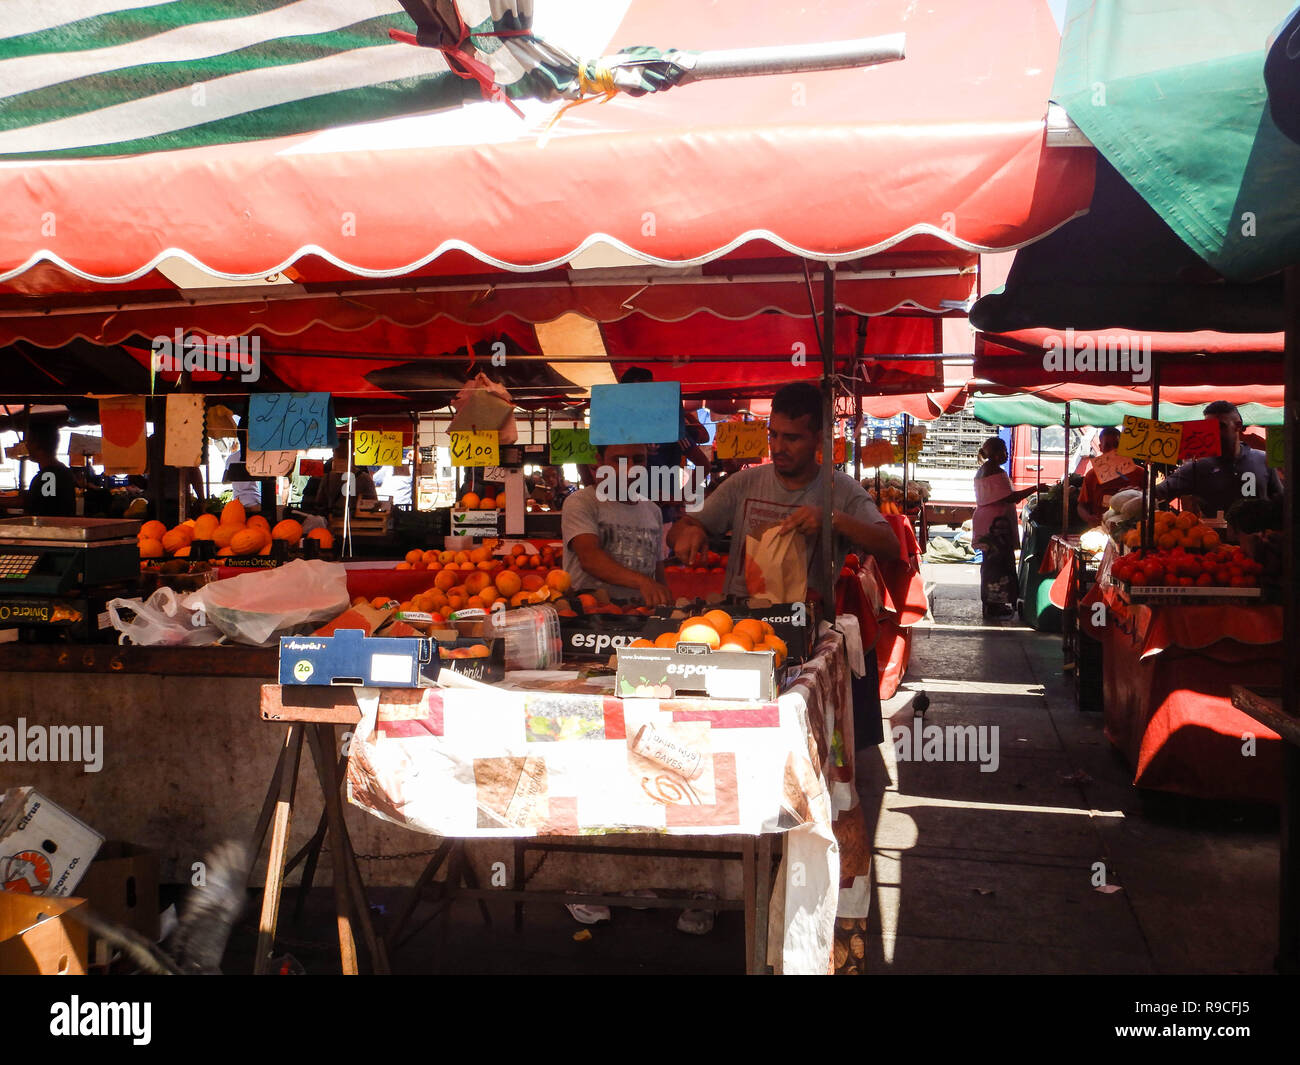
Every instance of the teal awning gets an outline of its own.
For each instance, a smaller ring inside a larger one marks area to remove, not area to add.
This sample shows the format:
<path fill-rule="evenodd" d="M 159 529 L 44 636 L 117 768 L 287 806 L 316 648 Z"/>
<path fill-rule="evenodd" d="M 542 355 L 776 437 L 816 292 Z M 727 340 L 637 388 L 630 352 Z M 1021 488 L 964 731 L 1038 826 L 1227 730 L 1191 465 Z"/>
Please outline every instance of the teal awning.
<path fill-rule="evenodd" d="M 1176 5 L 1147 0 L 1071 0 L 1052 95 L 1082 132 L 1184 242 L 1226 278 L 1240 281 L 1265 276 L 1300 260 L 1300 147 L 1280 133 L 1270 115 L 1264 77 L 1265 43 L 1293 5 L 1293 0 L 1184 0 Z"/>
<path fill-rule="evenodd" d="M 989 425 L 1003 426 L 1026 425 L 1043 427 L 1064 424 L 1065 404 L 1032 395 L 997 396 L 976 394 L 973 400 L 973 411 L 975 418 Z M 1121 426 L 1126 415 L 1151 417 L 1150 405 L 1123 402 L 1103 403 L 1072 401 L 1070 405 L 1071 426 Z M 1284 408 L 1253 403 L 1237 404 L 1245 425 L 1268 426 L 1282 426 Z M 1159 410 L 1160 419 L 1166 421 L 1194 421 L 1203 418 L 1203 405 L 1179 405 L 1161 402 Z"/>

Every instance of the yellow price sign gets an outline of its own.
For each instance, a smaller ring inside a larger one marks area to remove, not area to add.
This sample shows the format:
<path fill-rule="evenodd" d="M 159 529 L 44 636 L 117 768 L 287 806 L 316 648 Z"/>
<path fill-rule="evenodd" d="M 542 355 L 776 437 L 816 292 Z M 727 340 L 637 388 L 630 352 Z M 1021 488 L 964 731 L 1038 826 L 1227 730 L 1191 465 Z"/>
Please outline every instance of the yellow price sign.
<path fill-rule="evenodd" d="M 714 440 L 714 456 L 719 459 L 748 458 L 759 458 L 768 454 L 767 425 L 766 421 L 752 421 L 748 422 L 721 422 L 717 427 Z"/>
<path fill-rule="evenodd" d="M 1123 422 L 1123 428 L 1118 449 L 1121 455 L 1141 461 L 1165 464 L 1176 464 L 1179 459 L 1183 431 L 1181 423 L 1171 423 L 1126 415 Z"/>
<path fill-rule="evenodd" d="M 398 433 L 358 430 L 354 433 L 353 462 L 354 466 L 397 466 L 402 464 L 402 434 Z"/>
<path fill-rule="evenodd" d="M 490 431 L 454 431 L 450 433 L 450 450 L 453 467 L 479 467 L 500 465 L 498 444 L 499 434 L 495 429 Z"/>

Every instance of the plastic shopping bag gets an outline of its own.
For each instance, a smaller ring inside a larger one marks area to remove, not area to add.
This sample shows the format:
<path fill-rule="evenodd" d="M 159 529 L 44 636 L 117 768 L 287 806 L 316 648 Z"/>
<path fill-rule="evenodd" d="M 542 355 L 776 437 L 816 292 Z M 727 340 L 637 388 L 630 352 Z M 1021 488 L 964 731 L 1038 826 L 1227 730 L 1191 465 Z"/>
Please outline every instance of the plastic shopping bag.
<path fill-rule="evenodd" d="M 186 607 L 170 587 L 160 587 L 146 600 L 118 598 L 110 601 L 106 608 L 113 627 L 120 633 L 119 643 L 144 646 L 199 646 L 215 644 L 221 637 L 221 632 L 209 623 L 203 613 Z"/>
<path fill-rule="evenodd" d="M 313 630 L 343 612 L 350 605 L 344 565 L 316 560 L 296 560 L 281 567 L 255 571 L 233 578 L 212 582 L 187 597 L 185 603 L 203 610 L 209 622 L 234 641 L 255 646 L 273 646 L 280 636 Z"/>

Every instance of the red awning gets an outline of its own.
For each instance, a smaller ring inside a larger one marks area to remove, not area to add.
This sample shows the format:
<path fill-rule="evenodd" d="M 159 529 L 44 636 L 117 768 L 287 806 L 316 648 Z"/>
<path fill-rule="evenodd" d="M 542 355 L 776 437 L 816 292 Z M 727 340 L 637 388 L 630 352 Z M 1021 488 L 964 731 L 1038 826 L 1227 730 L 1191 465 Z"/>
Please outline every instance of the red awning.
<path fill-rule="evenodd" d="M 709 82 L 572 109 L 547 133 L 557 106 L 535 106 L 524 121 L 493 103 L 277 140 L 118 158 L 0 164 L 0 197 L 13 224 L 0 227 L 0 345 L 21 337 L 48 348 L 78 335 L 102 344 L 186 328 L 226 335 L 256 330 L 288 338 L 322 326 L 354 334 L 382 322 L 417 330 L 441 318 L 478 325 L 508 314 L 535 323 L 572 311 L 606 323 L 635 314 L 676 322 L 704 308 L 727 320 L 808 312 L 796 257 L 842 262 L 839 305 L 865 315 L 911 306 L 937 311 L 969 298 L 976 254 L 1022 246 L 1087 210 L 1092 190 L 1093 152 L 1044 146 L 1045 110 L 1060 38 L 1042 0 L 1012 0 L 987 9 L 954 2 L 919 7 L 910 0 L 815 0 L 796 9 L 736 0 L 633 0 L 609 47 L 657 40 L 694 48 L 773 45 L 906 33 L 907 60 L 870 69 Z M 285 275 L 301 286 L 290 301 L 272 289 L 202 293 L 213 306 L 190 306 L 166 277 L 169 259 L 233 280 Z M 710 277 L 673 277 L 671 286 L 590 269 L 597 254 L 601 265 L 693 268 Z M 405 292 L 366 293 L 364 278 L 381 287 L 398 277 Z M 784 280 L 757 283 L 743 276 L 775 269 Z M 550 287 L 519 290 L 520 271 Z M 412 342 L 392 352 L 398 358 L 416 352 Z"/>
<path fill-rule="evenodd" d="M 1119 364 L 1109 361 L 1118 341 L 1123 343 L 1124 352 L 1139 344 L 1159 365 L 1163 399 L 1167 386 L 1243 385 L 1280 385 L 1283 378 L 1283 334 L 1220 333 L 1204 331 L 1180 333 L 1141 333 L 1120 329 L 1090 332 L 1069 330 L 1029 329 L 1005 334 L 976 334 L 974 375 L 979 380 L 1022 389 L 1061 385 L 1094 389 L 1100 386 L 1132 387 L 1136 382 L 1132 370 L 1102 368 L 1094 353 L 1107 352 L 1108 367 Z M 1062 369 L 1054 354 L 1067 348 L 1074 352 L 1093 352 L 1094 362 L 1087 370 Z M 982 385 L 982 391 L 995 391 Z"/>

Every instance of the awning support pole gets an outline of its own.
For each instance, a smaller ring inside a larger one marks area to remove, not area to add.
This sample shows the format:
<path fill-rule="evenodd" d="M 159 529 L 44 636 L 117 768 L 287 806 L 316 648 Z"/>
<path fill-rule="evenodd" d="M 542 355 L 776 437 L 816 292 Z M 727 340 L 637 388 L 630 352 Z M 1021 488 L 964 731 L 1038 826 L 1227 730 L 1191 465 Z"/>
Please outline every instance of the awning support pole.
<path fill-rule="evenodd" d="M 854 357 L 851 370 L 852 374 L 854 403 L 854 443 L 853 447 L 854 467 L 854 479 L 860 483 L 862 478 L 862 471 L 860 454 L 862 447 L 862 359 L 864 354 L 869 320 L 868 316 L 858 315 L 856 339 Z"/>
<path fill-rule="evenodd" d="M 1149 550 L 1156 548 L 1154 537 L 1155 498 L 1154 494 L 1156 469 L 1154 463 L 1149 463 L 1144 491 L 1144 504 L 1143 509 L 1145 530 L 1143 540 Z M 1159 402 L 1161 362 L 1159 356 L 1153 354 L 1152 380 L 1151 385 L 1151 420 L 1159 420 Z"/>
<path fill-rule="evenodd" d="M 823 366 L 823 439 L 822 443 L 823 517 L 821 534 L 824 596 L 824 612 L 828 618 L 833 618 L 835 610 L 834 588 L 836 574 L 832 528 L 833 512 L 834 453 L 833 446 L 835 400 L 834 344 L 835 336 L 835 264 L 827 263 L 824 268 L 823 281 L 823 320 L 820 332 Z"/>
<path fill-rule="evenodd" d="M 1300 538 L 1296 537 L 1297 495 L 1296 477 L 1300 475 L 1300 329 L 1300 265 L 1290 265 L 1285 271 L 1285 374 L 1284 407 L 1285 442 L 1284 543 L 1284 610 L 1282 699 L 1284 712 L 1294 716 L 1300 713 L 1300 642 L 1297 638 L 1297 626 L 1300 621 L 1294 583 L 1300 576 Z M 1285 789 L 1281 811 L 1280 837 L 1279 918 L 1279 949 L 1276 967 L 1283 974 L 1300 973 L 1300 793 L 1300 750 L 1293 743 L 1283 743 Z"/>
<path fill-rule="evenodd" d="M 1071 471 L 1070 453 L 1071 413 L 1070 403 L 1067 401 L 1064 406 L 1064 441 L 1065 463 L 1062 481 L 1062 511 L 1061 534 L 1066 536 L 1070 523 L 1070 513 L 1069 509 L 1070 495 L 1070 477 Z M 1042 474 L 1041 461 L 1040 463 L 1040 479 Z"/>

